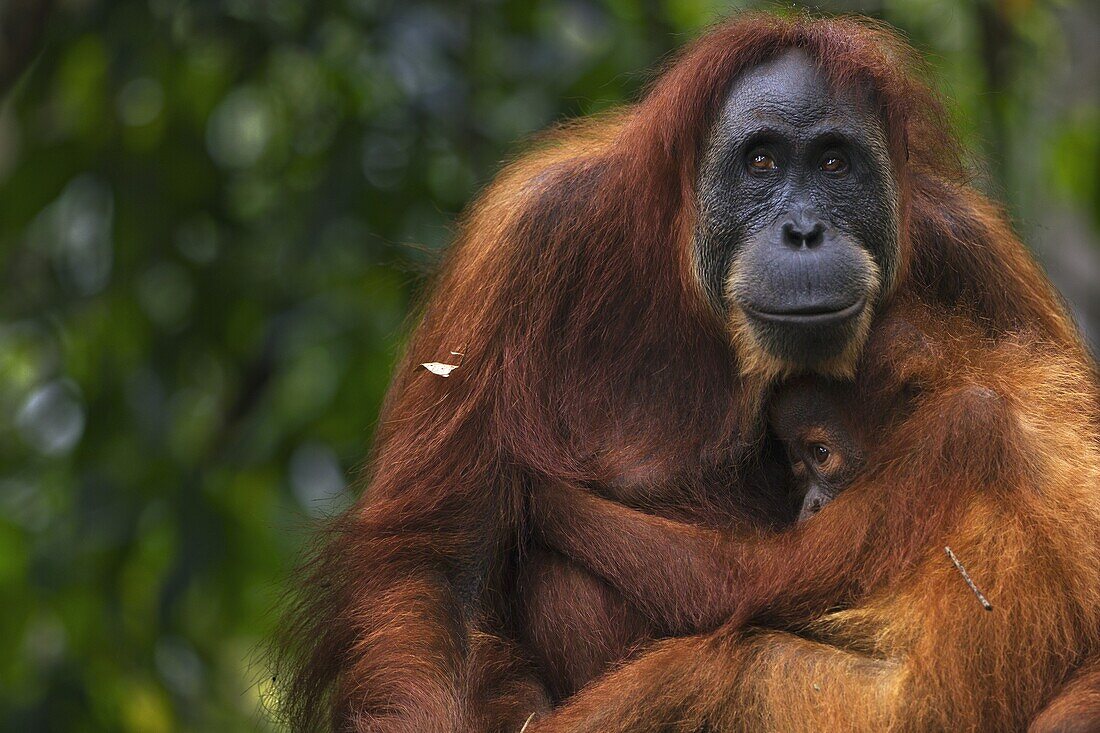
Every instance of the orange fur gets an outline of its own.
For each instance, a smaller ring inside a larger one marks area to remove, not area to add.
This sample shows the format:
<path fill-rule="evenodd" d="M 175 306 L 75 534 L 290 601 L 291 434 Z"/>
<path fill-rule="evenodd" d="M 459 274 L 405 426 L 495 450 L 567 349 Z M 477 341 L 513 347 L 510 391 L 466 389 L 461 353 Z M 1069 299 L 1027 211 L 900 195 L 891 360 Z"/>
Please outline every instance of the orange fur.
<path fill-rule="evenodd" d="M 1095 733 L 1100 730 L 1100 657 L 1094 657 L 1075 674 L 1059 694 L 1028 727 L 1028 733 Z"/>
<path fill-rule="evenodd" d="M 714 635 L 667 642 L 582 691 L 571 703 L 534 726 L 535 731 L 693 731 L 705 724 L 720 731 L 927 730 L 980 731 L 1023 729 L 1084 660 L 1100 653 L 1100 450 L 1096 435 L 1098 388 L 1089 365 L 1060 355 L 1048 340 L 1023 332 L 989 340 L 969 320 L 937 310 L 896 304 L 871 337 L 852 404 L 857 416 L 881 404 L 893 410 L 892 394 L 912 393 L 912 412 L 898 417 L 869 447 L 868 470 L 813 519 L 779 534 L 722 533 L 635 513 L 617 504 L 561 489 L 543 509 L 552 542 L 607 579 L 675 633 L 727 622 Z M 1085 715 L 1092 692 L 1075 692 L 1071 684 L 1064 702 L 1043 715 L 1062 722 Z M 942 550 L 950 545 L 994 606 L 986 613 Z M 753 619 L 771 628 L 744 627 Z"/>
<path fill-rule="evenodd" d="M 1052 357 L 1079 367 L 1087 359 L 1061 302 L 999 213 L 966 185 L 943 113 L 902 39 L 877 25 L 857 20 L 747 15 L 721 25 L 685 49 L 639 103 L 609 117 L 562 127 L 546 136 L 504 170 L 466 213 L 458 240 L 425 297 L 418 323 L 388 393 L 363 481 L 363 498 L 322 537 L 280 639 L 284 714 L 297 730 L 416 731 L 519 730 L 526 718 L 519 709 L 495 704 L 494 692 L 481 683 L 483 634 L 518 656 L 497 687 L 524 684 L 527 656 L 514 595 L 529 553 L 527 498 L 538 488 L 558 484 L 593 487 L 628 504 L 680 519 L 726 525 L 736 520 L 766 524 L 773 514 L 750 473 L 768 375 L 749 374 L 752 348 L 736 353 L 733 336 L 702 295 L 691 251 L 698 158 L 717 110 L 735 75 L 789 47 L 804 47 L 837 86 L 863 88 L 883 121 L 899 190 L 902 260 L 894 273 L 884 273 L 884 299 L 915 292 L 953 312 L 968 313 L 962 343 L 1027 331 L 1042 336 Z M 461 366 L 444 380 L 417 366 L 424 362 L 445 360 L 452 349 L 466 353 Z M 1061 461 L 1058 442 L 1041 448 L 1040 458 Z M 963 556 L 983 569 L 996 558 Z M 783 652 L 779 643 L 764 645 L 761 654 Z"/>

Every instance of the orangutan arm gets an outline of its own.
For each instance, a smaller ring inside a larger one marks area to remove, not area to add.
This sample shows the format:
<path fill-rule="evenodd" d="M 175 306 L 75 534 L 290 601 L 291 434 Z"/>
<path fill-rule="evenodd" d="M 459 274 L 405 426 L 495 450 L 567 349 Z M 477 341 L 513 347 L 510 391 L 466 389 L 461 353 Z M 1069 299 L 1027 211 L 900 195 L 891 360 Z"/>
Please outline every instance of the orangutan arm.
<path fill-rule="evenodd" d="M 1100 656 L 1094 656 L 1088 660 L 1073 676 L 1057 695 L 1032 722 L 1028 729 L 1028 733 L 1083 733 L 1090 731 L 1100 730 Z"/>
<path fill-rule="evenodd" d="M 1082 528 L 1045 526 L 1047 519 L 1026 519 L 984 500 L 975 502 L 957 528 L 945 536 L 994 607 L 986 612 L 937 544 L 899 584 L 889 585 L 853 609 L 826 615 L 804 629 L 811 638 L 784 631 L 727 626 L 710 635 L 673 639 L 656 644 L 648 653 L 599 679 L 548 716 L 538 718 L 530 733 L 655 733 L 666 730 L 781 731 L 792 733 L 818 731 L 1022 730 L 1063 681 L 1067 650 L 1095 644 L 1064 576 L 1078 561 L 1050 545 L 1050 530 Z"/>
<path fill-rule="evenodd" d="M 547 490 L 537 503 L 536 516 L 548 544 L 600 576 L 631 599 L 665 634 L 680 635 L 713 629 L 735 617 L 744 620 L 770 607 L 781 594 L 787 607 L 809 612 L 801 604 L 841 595 L 846 578 L 851 578 L 876 524 L 876 515 L 851 502 L 835 503 L 812 521 L 780 533 L 735 533 L 697 526 L 649 515 L 573 487 L 559 485 Z M 837 527 L 844 527 L 845 544 L 836 543 Z"/>

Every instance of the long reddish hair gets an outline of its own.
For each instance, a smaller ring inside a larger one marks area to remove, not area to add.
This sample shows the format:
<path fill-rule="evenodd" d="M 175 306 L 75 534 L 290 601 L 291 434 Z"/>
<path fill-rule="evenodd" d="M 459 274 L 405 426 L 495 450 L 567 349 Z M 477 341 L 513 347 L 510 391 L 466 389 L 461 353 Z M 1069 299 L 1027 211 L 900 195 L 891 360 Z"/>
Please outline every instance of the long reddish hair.
<path fill-rule="evenodd" d="M 468 209 L 458 238 L 424 300 L 420 320 L 393 377 L 363 480 L 364 496 L 324 537 L 287 632 L 286 709 L 302 727 L 310 727 L 334 688 L 338 714 L 370 685 L 416 685 L 419 681 L 389 679 L 380 659 L 388 612 L 413 623 L 412 610 L 383 605 L 388 593 L 407 575 L 431 567 L 447 590 L 425 589 L 452 628 L 431 634 L 432 654 L 461 659 L 465 624 L 481 623 L 483 591 L 497 586 L 522 543 L 524 492 L 532 484 L 558 480 L 587 486 L 613 479 L 616 467 L 640 461 L 671 469 L 687 492 L 707 502 L 706 479 L 741 460 L 761 389 L 741 376 L 722 322 L 703 296 L 691 253 L 695 187 L 701 154 L 717 112 L 737 74 L 789 48 L 804 48 L 835 86 L 865 88 L 884 125 L 901 195 L 899 287 L 914 286 L 945 302 L 965 301 L 995 330 L 1028 324 L 1069 344 L 1077 339 L 1051 288 L 995 208 L 965 188 L 956 140 L 913 52 L 893 31 L 863 19 L 753 14 L 726 21 L 684 49 L 636 105 L 599 119 L 565 125 L 537 139 Z M 421 362 L 453 360 L 452 351 L 464 353 L 459 368 L 445 379 L 418 367 Z M 606 448 L 612 433 L 628 448 Z"/>

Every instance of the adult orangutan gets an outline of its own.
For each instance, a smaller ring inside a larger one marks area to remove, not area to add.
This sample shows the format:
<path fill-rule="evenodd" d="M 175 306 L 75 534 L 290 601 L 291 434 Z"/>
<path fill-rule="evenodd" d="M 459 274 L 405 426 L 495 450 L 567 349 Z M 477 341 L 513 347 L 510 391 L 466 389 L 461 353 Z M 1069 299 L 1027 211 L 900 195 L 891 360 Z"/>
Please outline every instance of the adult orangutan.
<path fill-rule="evenodd" d="M 1100 654 L 1100 447 L 1095 435 L 1100 397 L 1092 369 L 1052 354 L 1045 339 L 1023 332 L 991 339 L 966 318 L 894 303 L 876 326 L 854 387 L 809 381 L 784 389 L 772 407 L 772 423 L 794 458 L 798 482 L 831 501 L 820 513 L 784 532 L 729 533 L 654 517 L 567 486 L 544 490 L 536 509 L 550 543 L 612 583 L 649 616 L 656 628 L 678 633 L 726 624 L 713 635 L 666 641 L 581 692 L 562 709 L 531 727 L 535 731 L 856 731 L 911 730 L 992 731 L 1023 730 L 1081 663 Z M 1086 730 L 1068 724 L 1097 724 L 1096 673 L 1084 672 L 1036 722 L 1036 730 Z M 974 595 L 944 554 L 945 545 L 955 548 L 994 605 Z M 835 453 L 863 454 L 864 468 L 849 472 Z M 769 627 L 744 628 L 750 620 Z"/>
<path fill-rule="evenodd" d="M 549 486 L 570 485 L 673 519 L 718 527 L 778 525 L 792 513 L 769 494 L 769 473 L 759 460 L 760 406 L 773 378 L 797 371 L 852 375 L 876 314 L 909 292 L 973 322 L 963 338 L 1000 338 L 1022 330 L 1042 337 L 1046 353 L 1085 369 L 1088 359 L 1058 297 L 997 210 L 966 185 L 940 105 L 915 72 L 910 51 L 892 33 L 854 20 L 754 15 L 729 21 L 691 45 L 637 105 L 600 120 L 565 127 L 547 136 L 503 172 L 466 214 L 461 235 L 431 291 L 384 405 L 362 497 L 325 538 L 286 635 L 285 709 L 296 728 L 374 731 L 515 730 L 547 700 L 539 680 L 524 656 L 525 599 L 516 592 L 531 563 L 527 500 Z M 417 365 L 447 360 L 451 351 L 465 355 L 446 379 Z M 996 421 L 961 439 L 976 446 L 998 443 Z M 983 567 L 987 550 L 966 560 Z M 575 565 L 562 582 L 585 572 Z M 1038 458 L 1061 449 L 1040 447 Z"/>

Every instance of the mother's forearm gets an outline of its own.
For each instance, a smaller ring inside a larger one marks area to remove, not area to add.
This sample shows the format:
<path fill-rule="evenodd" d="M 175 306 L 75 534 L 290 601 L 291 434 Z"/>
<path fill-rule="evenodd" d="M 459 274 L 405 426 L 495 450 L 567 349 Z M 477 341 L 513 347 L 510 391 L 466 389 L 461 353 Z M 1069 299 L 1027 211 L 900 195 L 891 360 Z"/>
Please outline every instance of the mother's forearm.
<path fill-rule="evenodd" d="M 673 636 L 713 629 L 733 619 L 745 620 L 764 612 L 789 613 L 817 600 L 815 607 L 833 604 L 853 574 L 872 527 L 873 517 L 841 502 L 804 525 L 785 532 L 749 534 L 702 527 L 649 515 L 573 487 L 558 486 L 546 490 L 554 493 L 539 500 L 538 520 L 547 543 L 609 582 L 630 599 L 660 627 Z M 836 542 L 837 532 L 843 531 L 845 542 Z"/>

